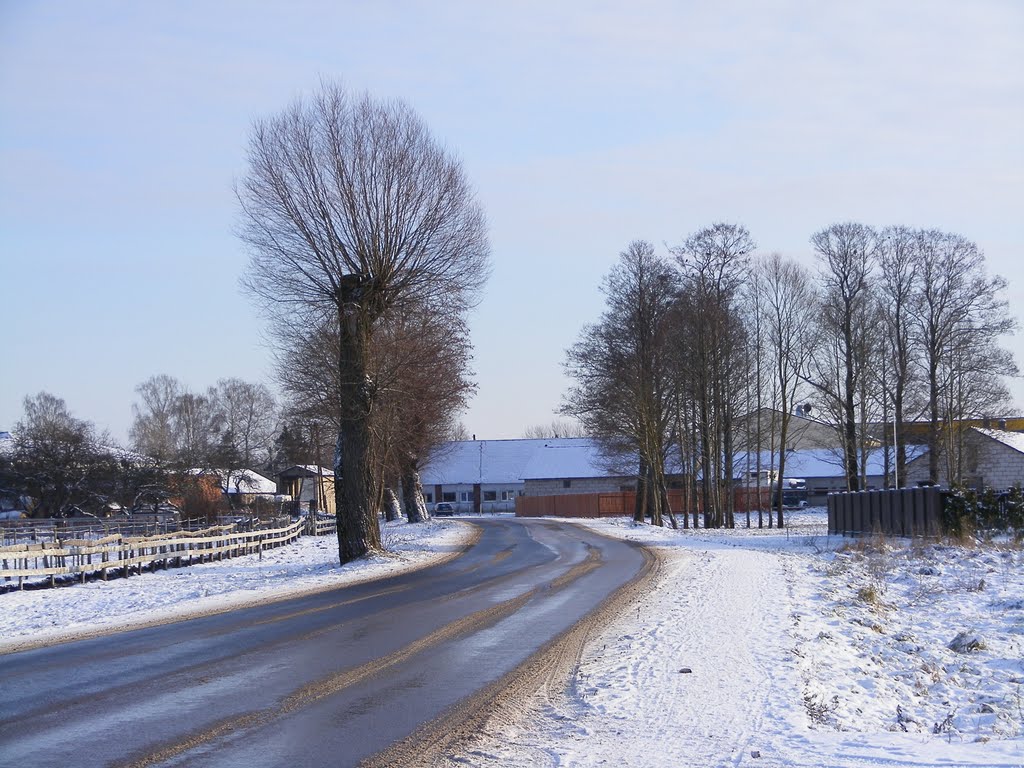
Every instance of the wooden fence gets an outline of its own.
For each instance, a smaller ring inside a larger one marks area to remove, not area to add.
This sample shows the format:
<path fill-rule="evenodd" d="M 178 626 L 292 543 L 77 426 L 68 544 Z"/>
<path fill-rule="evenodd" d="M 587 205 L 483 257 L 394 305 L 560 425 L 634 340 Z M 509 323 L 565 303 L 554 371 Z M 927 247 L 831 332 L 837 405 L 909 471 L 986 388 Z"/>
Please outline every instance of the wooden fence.
<path fill-rule="evenodd" d="M 558 494 L 547 496 L 518 496 L 515 501 L 515 515 L 521 517 L 550 516 L 576 518 L 588 518 L 630 516 L 634 513 L 636 493 L 632 491 L 583 494 Z M 761 488 L 759 497 L 757 488 L 735 488 L 735 513 L 745 513 L 748 507 L 754 511 L 759 505 L 763 509 L 769 509 L 771 493 L 769 488 Z M 668 490 L 669 506 L 674 514 L 692 513 L 693 500 L 688 504 L 683 490 Z M 698 498 L 697 511 L 702 510 Z"/>
<path fill-rule="evenodd" d="M 854 492 L 830 493 L 827 498 L 829 535 L 851 535 L 880 534 L 896 536 L 936 536 L 940 534 L 943 505 L 943 491 L 937 487 L 913 488 Z"/>
<path fill-rule="evenodd" d="M 330 534 L 334 529 L 333 520 L 315 519 L 311 526 L 308 520 L 300 520 L 285 526 L 267 529 L 238 532 L 234 525 L 218 526 L 199 531 L 183 531 L 140 537 L 117 534 L 95 539 L 67 539 L 28 544 L 19 544 L 0 547 L 0 578 L 7 582 L 17 579 L 19 589 L 27 578 L 47 577 L 52 587 L 58 576 L 79 578 L 84 582 L 88 574 L 98 574 L 105 581 L 111 571 L 118 570 L 125 578 L 134 571 L 141 573 L 146 566 L 152 569 L 191 564 L 256 553 L 292 542 L 311 529 L 318 535 Z"/>
<path fill-rule="evenodd" d="M 184 530 L 200 530 L 209 527 L 211 523 L 201 519 L 183 520 L 136 514 L 130 517 L 119 517 L 108 519 L 84 518 L 30 518 L 0 521 L 0 546 L 77 538 L 97 538 L 120 534 L 124 536 L 150 536 Z"/>
<path fill-rule="evenodd" d="M 557 496 L 525 496 L 515 497 L 515 517 L 617 517 L 626 514 L 634 514 L 631 506 L 628 512 L 624 511 L 626 506 L 624 498 L 633 494 L 564 494 Z"/>

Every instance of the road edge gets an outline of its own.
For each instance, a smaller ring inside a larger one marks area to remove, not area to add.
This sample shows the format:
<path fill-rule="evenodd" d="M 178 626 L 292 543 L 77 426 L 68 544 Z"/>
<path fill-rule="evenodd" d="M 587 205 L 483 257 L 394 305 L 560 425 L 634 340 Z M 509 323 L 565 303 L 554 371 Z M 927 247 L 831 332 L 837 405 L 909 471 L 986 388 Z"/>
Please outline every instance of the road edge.
<path fill-rule="evenodd" d="M 408 737 L 360 763 L 360 768 L 381 768 L 398 765 L 420 768 L 437 768 L 465 764 L 465 759 L 459 759 L 487 725 L 518 722 L 532 710 L 531 703 L 537 695 L 562 696 L 579 666 L 585 646 L 592 637 L 612 620 L 633 607 L 658 580 L 663 566 L 663 557 L 649 545 L 622 539 L 613 539 L 638 549 L 644 557 L 644 563 L 634 578 L 622 585 L 595 609 L 542 647 L 513 670 L 418 729 Z M 593 533 L 610 539 L 599 532 L 588 529 Z"/>

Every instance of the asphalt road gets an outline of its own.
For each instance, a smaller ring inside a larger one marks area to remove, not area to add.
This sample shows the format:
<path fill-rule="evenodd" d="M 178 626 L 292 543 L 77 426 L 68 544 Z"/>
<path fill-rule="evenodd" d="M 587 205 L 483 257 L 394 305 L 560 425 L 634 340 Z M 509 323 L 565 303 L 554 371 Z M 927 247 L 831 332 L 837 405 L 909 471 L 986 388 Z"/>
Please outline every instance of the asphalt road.
<path fill-rule="evenodd" d="M 404 575 L 203 618 L 0 656 L 0 766 L 37 766 L 353 766 L 400 742 L 414 747 L 420 737 L 472 714 L 481 691 L 504 686 L 538 652 L 646 570 L 646 553 L 628 543 L 606 539 L 575 525 L 539 519 L 494 518 L 471 521 L 482 529 L 478 541 L 461 556 L 445 564 Z"/>

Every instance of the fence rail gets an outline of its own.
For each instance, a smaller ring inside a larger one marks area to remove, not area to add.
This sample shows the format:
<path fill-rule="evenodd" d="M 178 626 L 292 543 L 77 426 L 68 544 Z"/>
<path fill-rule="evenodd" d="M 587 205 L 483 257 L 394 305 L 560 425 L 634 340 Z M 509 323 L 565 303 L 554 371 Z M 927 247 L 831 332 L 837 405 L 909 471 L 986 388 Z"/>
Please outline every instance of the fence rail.
<path fill-rule="evenodd" d="M 939 536 L 942 526 L 943 492 L 939 487 L 927 487 L 854 492 L 830 493 L 827 498 L 829 535 L 860 535 L 877 533 L 895 536 Z"/>
<path fill-rule="evenodd" d="M 177 531 L 148 536 L 128 536 L 116 534 L 96 539 L 70 538 L 34 543 L 0 546 L 0 578 L 7 582 L 17 579 L 18 587 L 22 588 L 26 579 L 34 577 L 48 577 L 52 586 L 58 576 L 86 578 L 90 574 L 99 574 L 104 581 L 112 571 L 119 570 L 125 578 L 135 570 L 140 574 L 145 567 L 152 568 L 186 565 L 257 553 L 292 542 L 305 533 L 323 536 L 334 531 L 334 523 L 332 519 L 300 520 L 285 526 L 239 532 L 234 525 L 217 526 L 198 531 Z"/>

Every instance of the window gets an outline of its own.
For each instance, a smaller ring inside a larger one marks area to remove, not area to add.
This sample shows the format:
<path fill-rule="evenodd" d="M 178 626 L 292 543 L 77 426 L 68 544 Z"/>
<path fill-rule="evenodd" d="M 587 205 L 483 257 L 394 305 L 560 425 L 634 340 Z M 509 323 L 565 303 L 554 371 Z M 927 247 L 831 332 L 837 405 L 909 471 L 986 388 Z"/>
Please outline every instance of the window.
<path fill-rule="evenodd" d="M 562 487 L 567 489 L 572 487 L 571 486 L 571 480 L 567 479 L 562 481 Z"/>
<path fill-rule="evenodd" d="M 425 503 L 432 503 L 433 501 L 433 494 L 429 492 L 427 492 L 423 494 L 424 498 Z"/>
<path fill-rule="evenodd" d="M 469 492 L 465 491 L 461 492 L 461 501 L 463 502 L 467 502 L 470 500 L 469 496 Z"/>
<path fill-rule="evenodd" d="M 443 501 L 448 502 L 456 502 L 456 492 L 443 492 Z"/>
<path fill-rule="evenodd" d="M 492 490 L 490 491 L 483 491 L 483 501 L 487 502 L 488 501 L 492 502 L 497 500 L 497 492 Z"/>
<path fill-rule="evenodd" d="M 501 497 L 502 501 L 510 501 L 514 500 L 516 494 L 515 490 L 503 490 L 501 493 Z"/>

